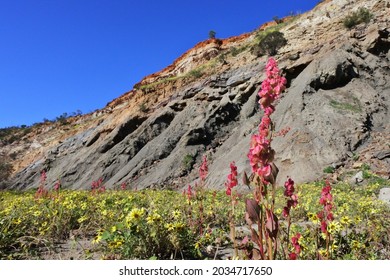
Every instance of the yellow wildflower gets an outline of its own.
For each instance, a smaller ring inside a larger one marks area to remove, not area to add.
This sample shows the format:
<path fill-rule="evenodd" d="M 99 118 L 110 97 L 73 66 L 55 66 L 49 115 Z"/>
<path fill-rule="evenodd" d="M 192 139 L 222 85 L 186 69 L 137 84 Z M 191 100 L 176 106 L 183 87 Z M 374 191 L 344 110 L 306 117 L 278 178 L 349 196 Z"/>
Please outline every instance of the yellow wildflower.
<path fill-rule="evenodd" d="M 82 209 L 80 210 L 84 210 L 83 211 L 87 209 L 87 204 L 88 203 L 84 202 L 82 203 L 80 208 Z"/>
<path fill-rule="evenodd" d="M 335 243 L 337 242 L 334 242 L 330 245 L 330 249 L 333 253 L 336 249 L 337 251 L 338 245 Z"/>
<path fill-rule="evenodd" d="M 94 237 L 94 240 L 92 240 L 92 243 L 95 244 L 99 243 L 101 240 L 102 239 L 100 235 L 98 235 Z"/>
<path fill-rule="evenodd" d="M 174 222 L 174 228 L 177 230 L 181 230 L 186 226 L 184 224 L 180 222 L 176 222 L 175 224 Z"/>
<path fill-rule="evenodd" d="M 110 248 L 113 249 L 120 247 L 123 243 L 121 240 L 116 240 L 115 238 L 115 240 L 110 242 L 109 245 Z"/>
<path fill-rule="evenodd" d="M 348 226 L 349 225 L 353 222 L 352 221 L 348 216 L 345 216 L 340 219 L 341 224 Z"/>
<path fill-rule="evenodd" d="M 81 217 L 77 220 L 79 224 L 83 223 L 84 221 L 88 220 L 88 217 L 84 215 L 84 216 Z"/>
<path fill-rule="evenodd" d="M 327 250 L 325 249 L 320 249 L 318 252 L 321 256 L 326 257 L 327 257 Z"/>
<path fill-rule="evenodd" d="M 351 242 L 351 246 L 350 244 L 352 250 L 357 250 L 363 248 L 365 248 L 365 245 L 356 240 L 352 240 Z"/>
<path fill-rule="evenodd" d="M 311 222 L 315 224 L 319 224 L 319 219 L 317 215 L 317 214 L 311 212 L 307 214 L 308 217 Z"/>
<path fill-rule="evenodd" d="M 340 224 L 337 222 L 333 221 L 329 223 L 327 227 L 328 232 L 331 234 L 332 234 L 336 233 L 340 231 Z"/>
<path fill-rule="evenodd" d="M 140 221 L 143 216 L 145 212 L 145 209 L 143 208 L 133 208 L 130 212 L 126 217 L 125 219 L 127 226 L 128 227 L 129 227 Z"/>
<path fill-rule="evenodd" d="M 170 223 L 167 223 L 167 225 L 166 223 L 164 227 L 169 231 L 173 231 L 175 228 L 174 224 Z"/>
<path fill-rule="evenodd" d="M 43 213 L 40 211 L 36 211 L 32 214 L 36 217 L 37 217 L 41 215 Z"/>
<path fill-rule="evenodd" d="M 174 219 L 179 219 L 181 216 L 181 212 L 178 210 L 174 210 L 172 213 Z"/>
<path fill-rule="evenodd" d="M 160 222 L 162 220 L 161 216 L 157 213 L 153 213 L 153 214 L 148 216 L 146 219 L 148 224 L 151 224 Z"/>

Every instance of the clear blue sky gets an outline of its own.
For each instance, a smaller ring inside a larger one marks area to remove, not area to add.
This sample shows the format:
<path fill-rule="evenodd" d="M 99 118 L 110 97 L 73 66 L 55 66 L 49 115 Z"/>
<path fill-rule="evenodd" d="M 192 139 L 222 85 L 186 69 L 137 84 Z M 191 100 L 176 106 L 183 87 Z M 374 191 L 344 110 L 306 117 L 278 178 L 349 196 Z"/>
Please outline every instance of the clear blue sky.
<path fill-rule="evenodd" d="M 292 12 L 304 12 L 314 7 L 318 0 L 283 0 L 279 1 L 237 0 L 108 0 L 0 0 L 0 127 L 4 127 L 41 122 L 44 118 L 53 119 L 65 112 L 70 113 L 78 110 L 87 113 L 103 107 L 109 102 L 129 90 L 145 76 L 160 70 L 173 62 L 176 58 L 199 42 L 208 38 L 208 32 L 215 29 L 217 38 L 225 38 L 252 31 L 275 16 L 282 17 Z"/>

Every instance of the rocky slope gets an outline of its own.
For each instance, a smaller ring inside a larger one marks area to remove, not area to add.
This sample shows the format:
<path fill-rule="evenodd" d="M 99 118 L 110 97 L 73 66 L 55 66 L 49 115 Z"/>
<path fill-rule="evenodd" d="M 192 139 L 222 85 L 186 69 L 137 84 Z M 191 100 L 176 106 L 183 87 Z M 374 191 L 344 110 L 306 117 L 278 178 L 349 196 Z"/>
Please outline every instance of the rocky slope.
<path fill-rule="evenodd" d="M 222 189 L 231 161 L 236 160 L 239 172 L 249 171 L 248 152 L 250 137 L 255 132 L 261 116 L 257 102 L 257 93 L 264 78 L 264 66 L 268 58 L 254 56 L 250 50 L 258 41 L 258 36 L 273 29 L 283 32 L 287 42 L 275 57 L 288 80 L 288 86 L 273 115 L 277 131 L 288 128 L 289 132 L 283 137 L 277 137 L 272 144 L 277 153 L 276 164 L 279 168 L 279 184 L 289 175 L 298 183 L 322 178 L 324 167 L 346 168 L 360 162 L 366 163 L 381 176 L 388 177 L 390 169 L 390 18 L 390 2 L 383 0 L 335 0 L 322 2 L 311 11 L 301 15 L 284 19 L 284 23 L 267 23 L 254 32 L 225 40 L 211 39 L 200 43 L 188 51 L 162 71 L 146 77 L 131 90 L 107 104 L 105 108 L 91 114 L 70 118 L 67 124 L 51 123 L 40 125 L 13 143 L 0 145 L 0 154 L 13 155 L 14 174 L 8 185 L 14 189 L 37 188 L 41 169 L 46 169 L 48 186 L 52 186 L 59 178 L 63 187 L 75 189 L 90 188 L 92 182 L 102 177 L 107 188 L 114 188 L 125 182 L 129 188 L 164 187 L 182 188 L 197 178 L 197 168 L 204 153 L 208 156 L 210 165 L 207 186 Z M 342 23 L 347 15 L 364 5 L 373 15 L 372 21 L 347 29 Z"/>

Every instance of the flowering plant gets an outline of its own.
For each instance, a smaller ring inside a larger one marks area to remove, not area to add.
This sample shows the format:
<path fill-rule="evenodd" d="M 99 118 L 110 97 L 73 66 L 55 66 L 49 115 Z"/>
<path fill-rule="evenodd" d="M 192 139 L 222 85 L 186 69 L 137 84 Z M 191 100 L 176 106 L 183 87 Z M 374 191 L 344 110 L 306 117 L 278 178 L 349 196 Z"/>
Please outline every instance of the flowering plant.
<path fill-rule="evenodd" d="M 248 257 L 254 259 L 275 259 L 278 249 L 278 243 L 277 239 L 279 231 L 279 222 L 275 212 L 276 178 L 279 170 L 274 163 L 275 152 L 271 145 L 274 133 L 274 126 L 270 116 L 275 110 L 273 103 L 279 98 L 286 85 L 286 78 L 280 75 L 275 59 L 271 57 L 268 61 L 266 67 L 266 77 L 258 94 L 260 98 L 259 103 L 264 112 L 257 133 L 252 136 L 248 156 L 250 163 L 252 173 L 249 180 L 248 176 L 244 173 L 244 182 L 245 184 L 254 186 L 254 199 L 246 199 L 246 219 L 251 231 L 251 239 L 258 247 L 250 246 L 246 248 Z M 294 182 L 290 177 L 285 184 L 285 190 L 284 194 L 287 200 L 287 203 L 283 210 L 283 216 L 288 219 L 288 227 L 286 241 L 288 242 L 289 238 L 290 220 L 290 211 L 291 207 L 296 207 L 298 202 L 298 198 L 294 191 Z M 231 196 L 231 191 L 232 185 L 236 186 L 236 182 L 232 180 L 233 174 L 237 174 L 237 169 L 232 170 L 228 181 L 226 193 Z M 253 227 L 257 224 L 257 230 Z"/>

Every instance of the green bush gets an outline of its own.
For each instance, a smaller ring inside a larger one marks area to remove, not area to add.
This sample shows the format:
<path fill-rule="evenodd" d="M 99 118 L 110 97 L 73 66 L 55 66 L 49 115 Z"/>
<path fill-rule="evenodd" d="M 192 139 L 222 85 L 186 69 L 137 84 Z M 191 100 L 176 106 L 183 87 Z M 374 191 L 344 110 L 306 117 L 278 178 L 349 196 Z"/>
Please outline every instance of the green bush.
<path fill-rule="evenodd" d="M 209 33 L 209 38 L 211 39 L 215 39 L 216 37 L 216 32 L 214 30 L 210 30 Z"/>
<path fill-rule="evenodd" d="M 276 24 L 279 24 L 283 22 L 284 21 L 277 16 L 274 16 L 273 19 Z"/>
<path fill-rule="evenodd" d="M 267 54 L 271 56 L 276 55 L 279 49 L 285 45 L 287 44 L 287 40 L 284 38 L 284 34 L 278 31 L 274 31 L 267 34 L 262 38 L 261 38 L 259 43 L 255 45 L 252 49 L 252 54 L 256 55 L 257 56 L 261 56 Z"/>
<path fill-rule="evenodd" d="M 188 171 L 191 170 L 192 167 L 195 162 L 195 159 L 193 155 L 192 154 L 188 154 L 184 156 L 182 163 L 184 169 Z"/>
<path fill-rule="evenodd" d="M 368 23 L 371 19 L 373 16 L 367 8 L 361 7 L 358 11 L 354 12 L 349 15 L 344 19 L 343 23 L 346 28 L 350 29 L 355 26 L 361 23 Z"/>
<path fill-rule="evenodd" d="M 324 168 L 323 171 L 325 173 L 334 173 L 335 172 L 335 168 L 331 166 L 328 166 Z"/>
<path fill-rule="evenodd" d="M 64 112 L 66 113 L 61 114 L 61 115 L 56 117 L 56 121 L 60 123 L 61 125 L 65 125 L 68 124 L 68 113 Z"/>
<path fill-rule="evenodd" d="M 203 74 L 201 70 L 199 69 L 195 69 L 191 70 L 188 74 L 190 76 L 195 77 L 193 78 L 198 78 L 202 77 Z"/>
<path fill-rule="evenodd" d="M 230 52 L 233 57 L 234 57 L 241 53 L 247 49 L 247 46 L 243 45 L 245 46 L 238 47 L 240 48 L 232 47 L 230 48 Z"/>
<path fill-rule="evenodd" d="M 3 185 L 5 185 L 5 183 L 8 179 L 12 173 L 13 172 L 13 168 L 11 164 L 6 162 L 3 157 L 0 157 L 0 187 Z"/>
<path fill-rule="evenodd" d="M 139 110 L 144 113 L 145 113 L 149 110 L 148 109 L 145 102 L 142 102 L 139 106 Z"/>
<path fill-rule="evenodd" d="M 224 63 L 222 64 L 226 63 L 226 57 L 225 53 L 223 53 L 217 57 L 217 59 L 219 63 Z"/>
<path fill-rule="evenodd" d="M 234 55 L 234 57 L 238 55 L 239 53 L 238 49 L 235 47 L 231 47 L 230 50 L 231 53 L 233 57 Z"/>

